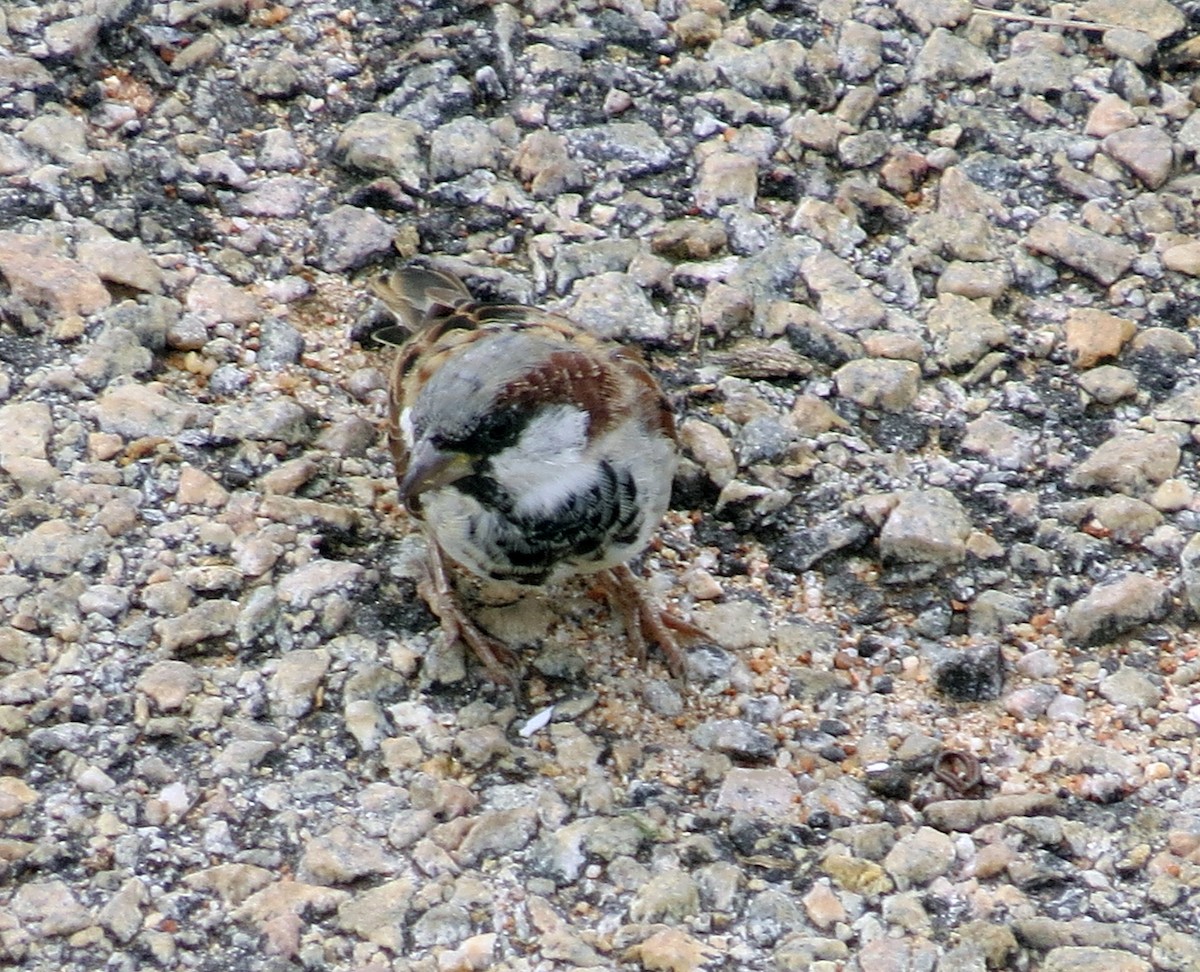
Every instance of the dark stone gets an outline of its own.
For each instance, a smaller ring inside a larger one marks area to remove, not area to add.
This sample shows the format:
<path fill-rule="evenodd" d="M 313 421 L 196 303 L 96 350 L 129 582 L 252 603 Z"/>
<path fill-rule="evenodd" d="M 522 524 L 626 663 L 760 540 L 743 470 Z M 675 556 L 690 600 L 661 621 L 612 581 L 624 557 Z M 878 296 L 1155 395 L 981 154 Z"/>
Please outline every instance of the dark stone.
<path fill-rule="evenodd" d="M 949 652 L 935 667 L 935 679 L 939 691 L 956 701 L 970 702 L 995 700 L 1000 696 L 1004 682 L 1003 658 L 998 645 L 987 645 L 982 647 Z"/>

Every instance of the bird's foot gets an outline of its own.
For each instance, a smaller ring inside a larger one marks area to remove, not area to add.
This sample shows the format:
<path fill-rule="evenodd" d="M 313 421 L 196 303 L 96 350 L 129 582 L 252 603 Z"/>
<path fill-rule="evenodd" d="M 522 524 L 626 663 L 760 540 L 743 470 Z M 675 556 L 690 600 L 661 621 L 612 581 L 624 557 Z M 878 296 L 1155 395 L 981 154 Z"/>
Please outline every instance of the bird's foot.
<path fill-rule="evenodd" d="M 436 544 L 430 542 L 429 574 L 418 586 L 418 591 L 438 619 L 448 643 L 461 641 L 477 656 L 493 681 L 509 687 L 519 696 L 522 682 L 522 667 L 513 651 L 500 640 L 488 634 L 473 621 L 461 603 L 459 596 L 451 582 Z"/>
<path fill-rule="evenodd" d="M 656 643 L 662 652 L 672 676 L 681 679 L 685 676 L 686 656 L 680 644 L 680 636 L 688 640 L 710 640 L 705 632 L 684 619 L 659 607 L 648 598 L 640 582 L 624 564 L 599 573 L 599 580 L 614 609 L 620 614 L 635 657 L 641 665 L 646 663 L 648 641 Z"/>

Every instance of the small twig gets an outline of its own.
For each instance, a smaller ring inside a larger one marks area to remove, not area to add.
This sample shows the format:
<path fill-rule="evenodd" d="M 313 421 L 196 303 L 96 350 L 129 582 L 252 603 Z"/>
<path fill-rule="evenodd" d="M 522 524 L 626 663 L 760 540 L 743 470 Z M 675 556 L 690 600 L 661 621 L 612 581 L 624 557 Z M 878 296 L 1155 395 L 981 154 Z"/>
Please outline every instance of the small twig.
<path fill-rule="evenodd" d="M 936 758 L 933 765 L 933 775 L 953 791 L 961 795 L 968 795 L 982 784 L 982 770 L 979 760 L 973 755 L 964 751 L 952 750 L 944 750 Z"/>
<path fill-rule="evenodd" d="M 1117 29 L 1119 25 L 1077 20 L 1065 20 L 1049 17 L 1005 11 L 1001 11 L 980 7 L 972 7 L 973 13 L 994 18 L 1029 23 L 1043 26 L 1100 31 Z"/>

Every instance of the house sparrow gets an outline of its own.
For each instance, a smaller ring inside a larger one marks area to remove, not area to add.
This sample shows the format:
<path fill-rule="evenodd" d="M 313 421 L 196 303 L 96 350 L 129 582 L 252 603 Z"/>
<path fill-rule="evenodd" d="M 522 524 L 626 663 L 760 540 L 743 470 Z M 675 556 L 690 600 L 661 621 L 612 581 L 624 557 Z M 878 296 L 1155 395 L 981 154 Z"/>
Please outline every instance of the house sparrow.
<path fill-rule="evenodd" d="M 636 657 L 644 662 L 647 640 L 658 643 L 674 676 L 682 676 L 685 662 L 675 634 L 702 636 L 700 630 L 648 602 L 626 562 L 645 548 L 668 506 L 678 452 L 673 417 L 661 389 L 634 352 L 583 333 L 563 317 L 531 307 L 476 302 L 457 276 L 412 266 L 375 279 L 371 286 L 411 334 L 397 354 L 391 377 L 389 436 L 402 503 L 422 522 L 429 546 L 429 576 L 420 589 L 449 639 L 462 638 L 496 679 L 519 689 L 516 658 L 507 646 L 481 629 L 464 612 L 446 569 L 449 562 L 476 576 L 528 586 L 550 585 L 576 573 L 594 574 L 623 620 Z"/>

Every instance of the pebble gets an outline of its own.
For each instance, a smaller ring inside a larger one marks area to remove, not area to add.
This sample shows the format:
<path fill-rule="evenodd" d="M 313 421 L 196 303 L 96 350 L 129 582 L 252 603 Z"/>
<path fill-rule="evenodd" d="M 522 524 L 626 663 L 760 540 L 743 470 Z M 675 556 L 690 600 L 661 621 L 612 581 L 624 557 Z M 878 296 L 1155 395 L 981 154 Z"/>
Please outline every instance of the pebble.
<path fill-rule="evenodd" d="M 988 54 L 965 38 L 939 26 L 929 34 L 914 61 L 913 80 L 918 82 L 925 81 L 968 81 L 987 76 L 991 73 L 994 63 Z"/>
<path fill-rule="evenodd" d="M 219 409 L 213 419 L 212 426 L 213 435 L 218 439 L 237 441 L 245 439 L 268 441 L 282 441 L 289 444 L 296 444 L 306 441 L 310 434 L 308 412 L 293 399 L 277 398 L 259 404 L 253 412 L 247 413 L 237 405 L 225 406 Z"/>
<path fill-rule="evenodd" d="M 934 489 L 902 493 L 883 525 L 879 537 L 880 553 L 884 562 L 926 563 L 940 566 L 962 562 L 966 554 L 966 541 L 971 529 L 970 521 L 956 497 L 946 489 Z"/>
<path fill-rule="evenodd" d="M 1049 950 L 1042 967 L 1048 972 L 1083 972 L 1088 969 L 1097 972 L 1151 972 L 1152 966 L 1148 962 L 1122 950 L 1082 946 L 1063 946 Z"/>
<path fill-rule="evenodd" d="M 341 162 L 348 167 L 362 171 L 391 177 L 403 186 L 416 188 L 423 184 L 427 176 L 427 168 L 420 143 L 424 133 L 419 123 L 380 112 L 368 112 L 356 116 L 343 130 L 336 143 L 335 150 Z"/>
<path fill-rule="evenodd" d="M 591 333 L 603 338 L 661 342 L 669 338 L 670 324 L 655 308 L 641 287 L 627 273 L 607 272 L 579 281 L 573 288 L 574 301 L 570 311 L 571 317 Z"/>
<path fill-rule="evenodd" d="M 163 272 L 143 245 L 137 242 L 111 239 L 98 239 L 80 243 L 77 249 L 77 258 L 81 264 L 101 279 L 140 291 L 153 294 L 162 294 L 164 286 Z"/>
<path fill-rule="evenodd" d="M 1067 609 L 1064 617 L 1065 635 L 1074 643 L 1086 646 L 1103 643 L 1120 634 L 1164 616 L 1169 606 L 1170 593 L 1160 581 L 1142 574 L 1131 573 L 1121 579 L 1097 586 Z"/>
<path fill-rule="evenodd" d="M 1165 433 L 1146 433 L 1132 430 L 1117 434 L 1100 445 L 1071 472 L 1071 482 L 1080 488 L 1107 488 L 1131 494 L 1146 493 L 1150 488 L 1174 476 L 1180 460 L 1180 448 L 1174 437 Z"/>
<path fill-rule="evenodd" d="M 940 294 L 936 303 L 929 311 L 927 323 L 934 338 L 941 362 L 950 370 L 960 370 L 975 363 L 993 348 L 1005 346 L 1009 341 L 1007 329 L 985 307 L 957 294 Z"/>
<path fill-rule="evenodd" d="M 1191 239 L 1168 247 L 1162 253 L 1163 266 L 1169 270 L 1186 274 L 1193 277 L 1200 276 L 1200 241 Z"/>
<path fill-rule="evenodd" d="M 1173 146 L 1170 136 L 1159 127 L 1142 125 L 1121 130 L 1106 136 L 1101 143 L 1103 151 L 1135 175 L 1151 189 L 1156 189 L 1163 185 L 1170 175 L 1174 162 Z"/>
<path fill-rule="evenodd" d="M 239 606 L 235 601 L 215 599 L 203 602 L 181 614 L 155 622 L 154 631 L 158 635 L 162 649 L 168 655 L 176 653 L 185 648 L 190 648 L 210 639 L 222 638 L 233 630 L 239 614 Z"/>
<path fill-rule="evenodd" d="M 360 268 L 391 252 L 395 229 L 374 213 L 354 206 L 342 205 L 316 220 L 316 226 L 320 247 L 320 264 L 328 272 L 343 272 Z"/>
<path fill-rule="evenodd" d="M 916 399 L 920 386 L 920 367 L 915 362 L 879 359 L 859 359 L 845 364 L 834 373 L 838 394 L 866 408 L 878 408 L 891 413 L 901 413 L 910 407 Z"/>
<path fill-rule="evenodd" d="M 1147 34 L 1156 41 L 1162 41 L 1176 33 L 1184 27 L 1184 17 L 1176 6 L 1167 0 L 1143 0 L 1131 5 L 1125 5 L 1116 0 L 1087 0 L 1076 9 L 1076 15 L 1083 19 L 1138 30 Z"/>
<path fill-rule="evenodd" d="M 325 649 L 292 651 L 280 658 L 275 672 L 270 681 L 270 695 L 273 709 L 282 715 L 297 719 L 313 709 L 316 695 L 331 663 L 330 652 Z"/>
<path fill-rule="evenodd" d="M 1099 689 L 1101 694 L 1115 705 L 1137 708 L 1143 708 L 1157 704 L 1161 700 L 1163 693 L 1162 688 L 1143 672 L 1133 669 L 1122 667 L 1101 681 Z"/>
<path fill-rule="evenodd" d="M 80 263 L 55 254 L 50 244 L 38 238 L 0 230 L 0 271 L 15 296 L 34 305 L 46 307 L 60 315 L 86 316 L 102 310 L 111 303 L 111 298 L 99 276 Z"/>
<path fill-rule="evenodd" d="M 741 758 L 753 760 L 761 760 L 769 758 L 774 754 L 777 743 L 772 737 L 740 720 L 724 719 L 710 721 L 700 724 L 692 733 L 692 741 L 700 748 L 726 753 Z"/>
<path fill-rule="evenodd" d="M 790 773 L 780 769 L 770 768 L 765 769 L 733 768 L 724 777 L 717 799 L 716 805 L 718 809 L 734 812 L 744 812 L 767 818 L 782 818 L 790 815 L 799 792 L 795 777 Z"/>
<path fill-rule="evenodd" d="M 84 907 L 66 883 L 56 879 L 22 882 L 14 892 L 11 901 L 11 912 L 22 924 L 30 935 L 39 938 L 58 937 L 72 934 L 89 926 L 93 920 L 89 909 Z"/>
<path fill-rule="evenodd" d="M 634 896 L 629 909 L 630 920 L 637 922 L 680 922 L 699 911 L 699 892 L 696 882 L 686 873 L 678 871 L 666 871 L 654 876 L 642 886 Z"/>
<path fill-rule="evenodd" d="M 136 686 L 139 691 L 145 693 L 158 710 L 163 712 L 181 709 L 189 696 L 198 691 L 201 686 L 201 678 L 190 663 L 168 660 L 155 663 L 139 676 Z"/>
<path fill-rule="evenodd" d="M 1066 347 L 1073 363 L 1081 369 L 1091 368 L 1105 360 L 1118 357 L 1123 347 L 1136 333 L 1136 326 L 1132 321 L 1099 310 L 1084 308 L 1075 308 L 1069 312 L 1065 327 Z"/>
<path fill-rule="evenodd" d="M 1095 279 L 1106 286 L 1112 284 L 1128 270 L 1136 255 L 1133 248 L 1057 217 L 1043 217 L 1032 226 L 1027 236 L 1027 245 L 1036 252 L 1047 255 Z"/>
<path fill-rule="evenodd" d="M 221 278 L 213 275 L 200 275 L 189 285 L 185 298 L 185 305 L 188 311 L 205 323 L 227 322 L 239 326 L 258 320 L 261 310 L 258 301 L 252 294 Z"/>

